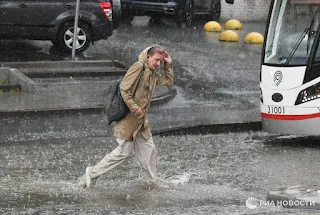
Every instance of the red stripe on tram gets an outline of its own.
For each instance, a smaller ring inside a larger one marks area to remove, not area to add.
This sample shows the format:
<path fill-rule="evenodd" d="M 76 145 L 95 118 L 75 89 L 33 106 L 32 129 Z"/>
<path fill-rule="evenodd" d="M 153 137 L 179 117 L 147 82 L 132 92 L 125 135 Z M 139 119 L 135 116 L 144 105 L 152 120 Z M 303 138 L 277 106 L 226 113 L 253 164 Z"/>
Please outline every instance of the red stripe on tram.
<path fill-rule="evenodd" d="M 261 117 L 264 118 L 276 120 L 302 120 L 315 118 L 320 117 L 320 113 L 309 114 L 297 115 L 289 115 L 273 114 L 261 113 Z"/>

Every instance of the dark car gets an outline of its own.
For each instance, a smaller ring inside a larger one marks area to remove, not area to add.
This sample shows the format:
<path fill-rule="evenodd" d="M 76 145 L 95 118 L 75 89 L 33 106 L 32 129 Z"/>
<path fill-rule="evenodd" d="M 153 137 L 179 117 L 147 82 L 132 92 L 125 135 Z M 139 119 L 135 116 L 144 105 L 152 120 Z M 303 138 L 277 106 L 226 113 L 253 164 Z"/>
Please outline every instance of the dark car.
<path fill-rule="evenodd" d="M 60 48 L 67 50 L 72 50 L 73 37 L 74 21 L 76 4 L 76 0 L 0 0 L 0 38 L 5 39 L 13 39 L 18 38 L 40 40 L 51 40 L 53 44 Z M 76 46 L 76 50 L 81 52 L 87 49 L 90 43 L 102 39 L 106 39 L 113 34 L 113 19 L 112 3 L 107 0 L 102 1 L 94 0 L 81 0 L 79 13 L 78 34 Z M 117 10 L 115 14 L 119 14 Z M 115 6 L 115 8 L 121 8 Z"/>
<path fill-rule="evenodd" d="M 178 23 L 181 24 L 185 23 L 188 26 L 192 25 L 195 15 L 204 15 L 208 17 L 208 20 L 219 20 L 221 12 L 221 4 L 220 0 L 121 0 L 122 12 L 122 20 L 125 22 L 131 22 L 136 15 L 145 15 L 150 16 L 152 20 L 158 21 L 163 17 L 171 17 L 175 18 Z M 226 2 L 232 4 L 234 0 L 226 0 Z"/>

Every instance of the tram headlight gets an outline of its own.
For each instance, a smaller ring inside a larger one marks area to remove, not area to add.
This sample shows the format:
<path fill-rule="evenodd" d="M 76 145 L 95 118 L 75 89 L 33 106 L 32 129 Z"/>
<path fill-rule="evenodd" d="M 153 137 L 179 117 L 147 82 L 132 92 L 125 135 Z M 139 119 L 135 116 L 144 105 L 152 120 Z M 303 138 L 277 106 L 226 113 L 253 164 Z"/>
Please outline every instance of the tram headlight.
<path fill-rule="evenodd" d="M 316 84 L 311 86 L 306 89 L 301 91 L 298 95 L 297 99 L 295 103 L 295 105 L 297 105 L 314 100 L 320 98 L 320 83 L 318 83 Z"/>

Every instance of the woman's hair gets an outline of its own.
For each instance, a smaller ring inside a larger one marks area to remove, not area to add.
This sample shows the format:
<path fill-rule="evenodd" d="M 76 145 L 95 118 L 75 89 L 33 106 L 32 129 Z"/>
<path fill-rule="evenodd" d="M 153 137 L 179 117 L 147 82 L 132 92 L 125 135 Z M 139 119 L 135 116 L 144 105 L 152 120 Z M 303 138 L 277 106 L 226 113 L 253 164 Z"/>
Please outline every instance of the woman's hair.
<path fill-rule="evenodd" d="M 164 54 L 164 50 L 160 47 L 158 46 L 154 46 L 148 50 L 147 53 L 148 56 L 152 56 L 156 53 L 163 55 Z"/>

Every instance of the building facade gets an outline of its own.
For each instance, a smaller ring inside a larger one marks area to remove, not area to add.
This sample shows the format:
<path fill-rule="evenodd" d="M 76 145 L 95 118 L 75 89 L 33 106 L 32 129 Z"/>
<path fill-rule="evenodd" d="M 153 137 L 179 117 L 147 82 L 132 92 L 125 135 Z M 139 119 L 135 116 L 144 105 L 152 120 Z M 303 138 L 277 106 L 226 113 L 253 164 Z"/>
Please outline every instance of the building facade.
<path fill-rule="evenodd" d="M 262 22 L 266 21 L 268 16 L 270 3 L 271 3 L 271 0 L 235 0 L 233 5 L 228 5 L 225 1 L 221 1 L 222 12 L 221 13 L 221 20 L 226 20 L 234 18 L 240 20 L 240 21 L 253 22 Z"/>

